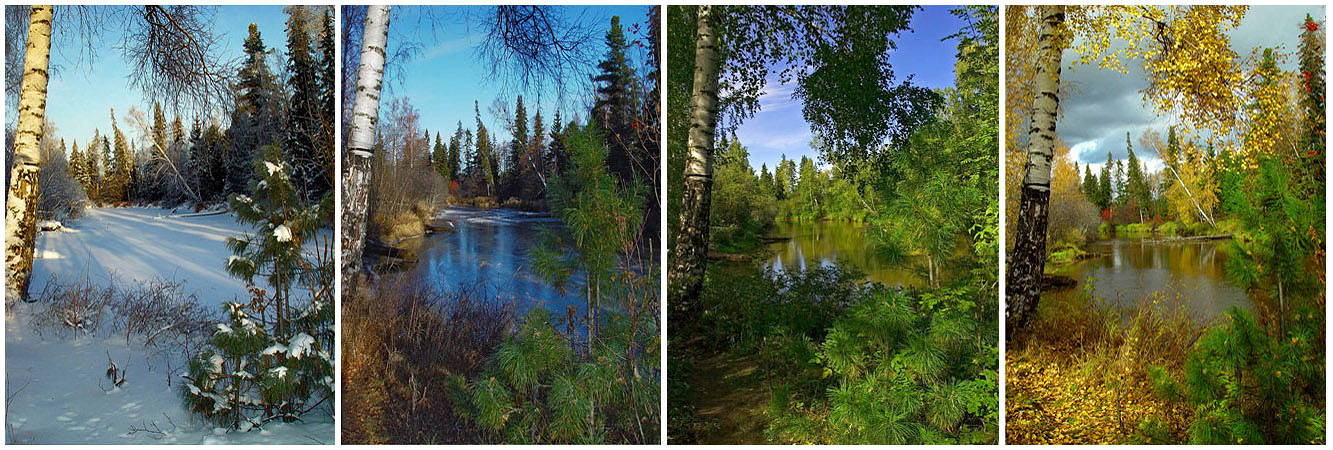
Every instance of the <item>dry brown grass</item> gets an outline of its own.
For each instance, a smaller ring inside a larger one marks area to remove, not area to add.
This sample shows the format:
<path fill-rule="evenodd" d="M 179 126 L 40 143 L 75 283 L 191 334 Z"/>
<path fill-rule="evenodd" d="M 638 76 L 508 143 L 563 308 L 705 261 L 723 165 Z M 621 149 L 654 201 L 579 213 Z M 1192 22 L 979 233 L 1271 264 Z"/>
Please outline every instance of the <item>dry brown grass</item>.
<path fill-rule="evenodd" d="M 480 443 L 489 439 L 455 408 L 457 376 L 474 377 L 480 374 L 490 353 L 509 334 L 515 320 L 514 307 L 494 300 L 481 288 L 474 285 L 447 291 L 417 281 L 404 279 L 384 279 L 376 286 L 350 290 L 344 294 L 342 322 L 343 356 L 343 444 L 375 444 Z"/>

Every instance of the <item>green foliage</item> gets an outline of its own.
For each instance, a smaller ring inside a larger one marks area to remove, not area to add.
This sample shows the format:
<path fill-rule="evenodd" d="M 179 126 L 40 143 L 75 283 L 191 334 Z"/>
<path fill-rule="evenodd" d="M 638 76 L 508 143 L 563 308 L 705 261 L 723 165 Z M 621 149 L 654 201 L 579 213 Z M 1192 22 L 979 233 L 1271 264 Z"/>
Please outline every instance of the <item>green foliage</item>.
<path fill-rule="evenodd" d="M 829 265 L 796 272 L 753 271 L 735 274 L 712 271 L 705 283 L 701 297 L 708 300 L 708 305 L 697 320 L 697 330 L 715 345 L 742 351 L 756 351 L 780 336 L 804 336 L 819 340 L 846 306 L 858 293 L 861 274 L 836 265 Z"/>
<path fill-rule="evenodd" d="M 550 207 L 563 224 L 563 231 L 544 230 L 541 244 L 533 249 L 534 269 L 550 284 L 564 291 L 577 281 L 587 303 L 588 319 L 575 334 L 587 334 L 586 346 L 580 346 L 578 337 L 559 333 L 546 309 L 537 308 L 525 317 L 516 335 L 505 341 L 489 359 L 485 374 L 468 384 L 468 407 L 464 409 L 478 425 L 510 443 L 643 443 L 655 441 L 658 420 L 659 380 L 658 375 L 657 289 L 652 277 L 639 274 L 628 260 L 638 257 L 637 235 L 642 221 L 637 192 L 622 187 L 604 165 L 607 149 L 594 126 L 565 128 L 561 142 L 568 151 L 570 165 L 550 185 Z M 605 311 L 603 301 L 615 302 Z"/>
<path fill-rule="evenodd" d="M 994 442 L 996 438 L 998 357 L 995 342 L 977 339 L 979 322 L 970 313 L 969 301 L 961 301 L 972 293 L 962 290 L 941 292 L 916 298 L 904 292 L 877 288 L 862 294 L 828 332 L 812 361 L 823 367 L 821 382 L 814 385 L 825 390 L 802 389 L 792 382 L 775 397 L 770 413 L 776 417 L 766 432 L 775 440 L 803 443 L 961 444 Z"/>
<path fill-rule="evenodd" d="M 1324 322 L 1321 314 L 1315 319 L 1315 310 L 1305 309 L 1300 316 L 1306 319 L 1293 321 L 1286 336 L 1274 337 L 1258 323 L 1250 312 L 1234 307 L 1227 313 L 1228 323 L 1210 330 L 1196 343 L 1184 369 L 1183 391 L 1185 399 L 1195 408 L 1195 418 L 1190 427 L 1190 442 L 1198 444 L 1288 444 L 1321 442 L 1325 439 L 1322 340 Z"/>
<path fill-rule="evenodd" d="M 239 221 L 251 225 L 256 232 L 228 238 L 227 245 L 235 254 L 226 261 L 226 271 L 248 283 L 253 298 L 248 304 L 228 303 L 229 324 L 218 324 L 211 347 L 192 359 L 182 395 L 190 411 L 216 421 L 227 429 L 246 431 L 272 420 L 293 421 L 332 398 L 335 375 L 332 361 L 334 312 L 331 300 L 334 271 L 330 247 L 316 244 L 314 255 L 308 256 L 303 244 L 314 239 L 329 206 L 330 198 L 315 206 L 304 205 L 290 182 L 282 158 L 280 147 L 275 145 L 268 148 L 268 158 L 256 165 L 255 198 L 237 194 L 230 199 Z M 298 307 L 290 294 L 297 282 L 312 293 L 308 303 Z M 254 277 L 262 277 L 271 291 L 256 286 Z"/>
<path fill-rule="evenodd" d="M 213 421 L 229 431 L 249 431 L 273 420 L 292 421 L 324 401 L 332 399 L 334 379 L 330 352 L 312 335 L 302 332 L 289 340 L 278 341 L 250 316 L 247 305 L 229 302 L 225 305 L 230 322 L 217 324 L 209 348 L 189 360 L 180 393 L 188 410 L 192 413 Z M 316 333 L 330 338 L 333 318 L 331 305 L 321 304 L 302 315 L 301 322 L 307 322 L 312 330 L 316 328 L 329 331 Z"/>
<path fill-rule="evenodd" d="M 714 173 L 715 177 L 710 219 L 712 242 L 713 248 L 726 253 L 751 250 L 760 246 L 762 236 L 774 222 L 777 200 L 751 169 L 748 159 L 748 150 L 734 139 L 717 158 Z"/>

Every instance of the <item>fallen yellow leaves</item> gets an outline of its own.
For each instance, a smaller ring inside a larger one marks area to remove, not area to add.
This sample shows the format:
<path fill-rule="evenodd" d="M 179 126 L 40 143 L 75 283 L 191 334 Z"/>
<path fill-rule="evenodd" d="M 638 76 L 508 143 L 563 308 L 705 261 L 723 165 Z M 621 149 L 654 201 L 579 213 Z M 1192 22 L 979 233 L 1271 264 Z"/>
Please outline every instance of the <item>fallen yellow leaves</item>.
<path fill-rule="evenodd" d="M 1155 395 L 1146 375 L 1146 365 L 1138 365 L 1109 379 L 1100 375 L 1107 367 L 1095 367 L 1103 364 L 1098 359 L 1084 359 L 1056 354 L 1038 346 L 1030 346 L 1024 350 L 1007 352 L 1006 439 L 1008 444 L 1121 444 L 1132 443 L 1140 423 L 1145 420 L 1155 421 L 1165 427 L 1174 441 L 1183 441 L 1192 412 L 1187 406 L 1164 401 Z"/>

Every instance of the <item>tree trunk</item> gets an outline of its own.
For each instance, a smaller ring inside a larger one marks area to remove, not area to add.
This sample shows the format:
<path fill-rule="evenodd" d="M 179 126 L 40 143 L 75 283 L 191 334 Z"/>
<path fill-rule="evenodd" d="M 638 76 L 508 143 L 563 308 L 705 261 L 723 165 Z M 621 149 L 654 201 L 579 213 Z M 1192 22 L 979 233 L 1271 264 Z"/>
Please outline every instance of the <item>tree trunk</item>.
<path fill-rule="evenodd" d="M 1216 224 L 1210 216 L 1203 210 L 1201 206 L 1192 194 L 1187 184 L 1183 182 L 1183 181 L 1174 168 L 1169 164 L 1164 164 L 1172 173 L 1182 187 L 1200 215 L 1210 226 L 1216 227 Z"/>
<path fill-rule="evenodd" d="M 702 287 L 709 243 L 709 231 L 712 178 L 712 155 L 717 117 L 719 63 L 718 38 L 712 27 L 711 6 L 702 4 L 698 9 L 695 59 L 686 163 L 683 173 L 684 183 L 679 230 L 671 258 L 672 264 L 669 276 L 669 303 L 677 303 L 689 309 L 696 300 Z"/>
<path fill-rule="evenodd" d="M 40 145 L 46 104 L 53 10 L 51 5 L 30 6 L 30 17 L 22 77 L 14 151 L 6 209 L 6 298 L 27 298 L 35 247 L 36 217 L 39 193 L 39 171 L 41 159 Z"/>
<path fill-rule="evenodd" d="M 1041 279 L 1044 269 L 1051 173 L 1051 162 L 1056 134 L 1056 122 L 1059 104 L 1059 90 L 1061 54 L 1068 39 L 1060 36 L 1065 18 L 1065 7 L 1060 5 L 1047 5 L 1040 8 L 1042 23 L 1039 40 L 1035 96 L 1029 136 L 1026 171 L 1021 196 L 1014 247 L 1008 268 L 1006 306 L 1006 324 L 1009 336 L 1026 325 L 1039 300 Z"/>
<path fill-rule="evenodd" d="M 372 159 L 386 54 L 387 29 L 389 21 L 389 5 L 371 5 L 367 9 L 360 63 L 351 120 L 350 133 L 343 177 L 342 228 L 342 271 L 344 280 L 349 280 L 360 271 L 365 241 Z"/>

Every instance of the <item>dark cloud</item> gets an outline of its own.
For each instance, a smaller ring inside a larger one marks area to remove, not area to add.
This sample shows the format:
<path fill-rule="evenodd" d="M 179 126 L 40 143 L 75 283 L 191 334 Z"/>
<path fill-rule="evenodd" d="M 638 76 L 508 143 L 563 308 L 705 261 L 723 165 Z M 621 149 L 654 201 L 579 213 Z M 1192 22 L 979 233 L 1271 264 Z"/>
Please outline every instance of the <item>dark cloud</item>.
<path fill-rule="evenodd" d="M 1064 54 L 1064 78 L 1069 84 L 1061 87 L 1067 91 L 1061 104 L 1063 114 L 1057 126 L 1060 136 L 1077 151 L 1073 156 L 1082 164 L 1106 162 L 1108 150 L 1116 159 L 1126 158 L 1125 133 L 1130 132 L 1134 146 L 1138 147 L 1139 136 L 1147 129 L 1155 129 L 1163 134 L 1172 121 L 1171 117 L 1159 117 L 1153 108 L 1144 105 L 1140 91 L 1148 84 L 1140 67 L 1133 66 L 1128 75 L 1087 65 L 1071 68 L 1070 62 L 1078 56 L 1071 50 Z M 1262 6 L 1251 8 L 1239 27 L 1230 33 L 1233 50 L 1243 58 L 1249 56 L 1254 47 L 1281 47 L 1284 52 L 1293 53 L 1297 50 L 1300 25 L 1307 13 L 1319 21 L 1325 20 L 1324 6 Z M 1289 59 L 1281 67 L 1288 70 L 1294 67 L 1295 57 Z M 1155 159 L 1136 148 L 1136 156 L 1143 159 Z"/>

